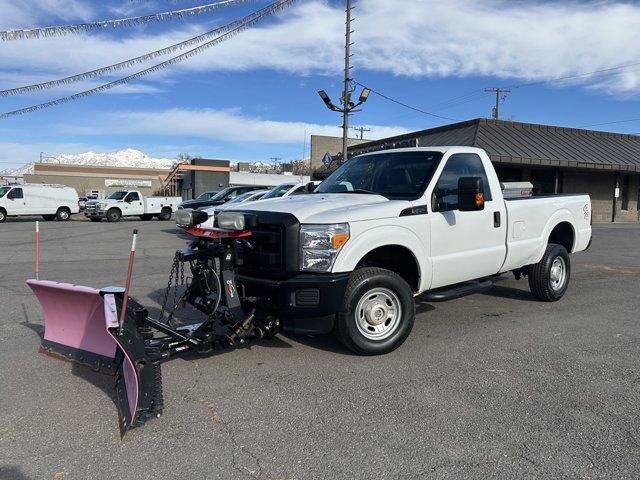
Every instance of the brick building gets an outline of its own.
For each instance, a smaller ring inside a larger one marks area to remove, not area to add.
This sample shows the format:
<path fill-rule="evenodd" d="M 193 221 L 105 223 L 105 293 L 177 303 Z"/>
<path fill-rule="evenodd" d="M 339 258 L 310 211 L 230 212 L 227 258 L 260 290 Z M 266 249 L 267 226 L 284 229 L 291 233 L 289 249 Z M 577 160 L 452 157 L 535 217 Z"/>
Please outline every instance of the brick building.
<path fill-rule="evenodd" d="M 422 147 L 446 145 L 472 146 L 482 148 L 487 152 L 495 167 L 501 181 L 532 181 L 535 193 L 588 193 L 592 197 L 594 222 L 639 222 L 640 184 L 640 136 L 489 119 L 474 119 L 467 121 L 420 131 L 362 144 L 349 148 L 349 156 L 385 149 L 418 146 Z"/>

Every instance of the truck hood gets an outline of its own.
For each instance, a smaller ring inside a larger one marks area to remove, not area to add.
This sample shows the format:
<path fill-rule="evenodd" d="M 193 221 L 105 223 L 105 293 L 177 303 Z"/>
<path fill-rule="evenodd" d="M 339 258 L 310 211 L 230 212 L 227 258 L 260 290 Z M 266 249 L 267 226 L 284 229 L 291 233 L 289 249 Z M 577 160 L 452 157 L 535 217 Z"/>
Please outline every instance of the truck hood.
<path fill-rule="evenodd" d="M 259 211 L 289 213 L 293 215 L 302 223 L 341 223 L 393 217 L 397 217 L 403 209 L 412 206 L 411 201 L 401 200 L 390 200 L 380 195 L 364 194 L 313 194 L 293 196 L 275 199 L 259 200 L 246 205 L 240 205 L 226 211 L 260 212 Z"/>

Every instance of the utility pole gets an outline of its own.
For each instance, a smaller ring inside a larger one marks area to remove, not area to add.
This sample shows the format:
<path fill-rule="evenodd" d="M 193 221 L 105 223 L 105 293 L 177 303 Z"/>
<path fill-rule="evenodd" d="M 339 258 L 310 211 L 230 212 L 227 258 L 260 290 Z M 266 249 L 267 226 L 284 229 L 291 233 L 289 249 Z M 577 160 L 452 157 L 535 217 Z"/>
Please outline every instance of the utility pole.
<path fill-rule="evenodd" d="M 362 127 L 352 127 L 353 130 L 360 132 L 359 140 L 360 139 L 362 140 L 364 137 L 364 132 L 369 132 L 372 130 L 368 128 Z"/>
<path fill-rule="evenodd" d="M 495 93 L 495 106 L 492 111 L 492 117 L 495 121 L 499 119 L 499 112 L 500 102 L 506 100 L 506 94 L 512 91 L 508 88 L 495 87 L 491 88 L 485 88 L 484 91 L 490 93 Z"/>
<path fill-rule="evenodd" d="M 350 59 L 351 55 L 350 51 L 351 43 L 351 24 L 352 0 L 346 0 L 346 15 L 345 48 L 344 86 L 342 99 L 343 109 L 343 162 L 348 160 L 348 143 L 349 117 L 351 96 L 350 83 Z"/>
<path fill-rule="evenodd" d="M 358 112 L 357 107 L 366 102 L 371 92 L 368 88 L 364 87 L 357 102 L 351 101 L 351 95 L 355 89 L 355 85 L 350 77 L 350 61 L 351 55 L 350 51 L 353 44 L 351 41 L 351 25 L 352 19 L 351 15 L 352 11 L 352 0 L 346 0 L 345 44 L 344 71 L 344 82 L 343 91 L 341 99 L 341 107 L 336 106 L 331 100 L 327 93 L 323 89 L 317 92 L 327 107 L 333 111 L 340 112 L 343 117 L 343 121 L 342 128 L 343 132 L 342 145 L 343 162 L 347 160 L 349 123 L 349 114 L 352 112 Z"/>

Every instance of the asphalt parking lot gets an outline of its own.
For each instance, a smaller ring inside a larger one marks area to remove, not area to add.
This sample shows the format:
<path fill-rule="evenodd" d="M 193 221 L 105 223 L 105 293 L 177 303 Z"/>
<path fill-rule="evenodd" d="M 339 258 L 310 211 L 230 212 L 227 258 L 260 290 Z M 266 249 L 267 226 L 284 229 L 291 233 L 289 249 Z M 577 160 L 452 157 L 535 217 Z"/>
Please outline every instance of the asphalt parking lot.
<path fill-rule="evenodd" d="M 557 478 L 638 478 L 640 474 L 640 227 L 620 225 L 596 228 L 592 249 L 573 258 L 573 276 L 565 299 L 555 304 L 538 303 L 529 295 L 527 283 L 508 277 L 489 293 L 438 304 L 421 304 L 414 331 L 404 346 L 388 356 L 363 358 L 351 355 L 330 337 L 287 337 L 208 357 L 176 358 L 163 365 L 165 414 L 119 440 L 111 378 L 37 353 L 43 329 L 39 305 L 23 281 L 33 274 L 34 221 L 10 220 L 0 226 L 0 476 L 1 480 L 160 478 L 270 479 Z M 125 221 L 115 224 L 74 221 L 42 223 L 42 278 L 98 287 L 124 283 L 132 228 L 140 229 L 133 295 L 150 308 L 158 308 L 158 293 L 165 285 L 174 250 L 187 242 L 170 222 Z"/>

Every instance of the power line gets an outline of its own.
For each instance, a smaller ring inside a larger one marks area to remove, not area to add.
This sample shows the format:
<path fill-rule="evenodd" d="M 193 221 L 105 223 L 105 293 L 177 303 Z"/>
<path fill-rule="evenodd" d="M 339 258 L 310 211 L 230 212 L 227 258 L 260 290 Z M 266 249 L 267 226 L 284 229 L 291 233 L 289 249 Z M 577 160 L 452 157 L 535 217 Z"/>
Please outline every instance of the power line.
<path fill-rule="evenodd" d="M 367 88 L 373 93 L 387 100 L 407 108 L 415 111 L 429 116 L 446 120 L 455 121 L 459 121 L 461 120 L 449 117 L 438 115 L 407 104 L 403 102 L 390 97 L 382 93 L 364 85 L 357 81 L 353 80 L 353 82 L 365 88 Z"/>
<path fill-rule="evenodd" d="M 39 91 L 65 85 L 121 70 L 150 59 L 180 50 L 192 45 L 200 43 L 208 38 L 215 37 L 232 30 L 241 24 L 243 20 L 239 20 L 231 23 L 164 48 L 151 52 L 110 65 L 81 73 L 49 81 L 18 87 L 2 90 L 0 90 L 0 97 L 22 94 L 34 91 Z"/>
<path fill-rule="evenodd" d="M 592 124 L 582 125 L 577 128 L 584 128 L 589 127 L 600 126 L 616 124 L 640 121 L 640 118 L 632 118 L 634 119 L 619 120 Z"/>
<path fill-rule="evenodd" d="M 174 64 L 178 63 L 203 52 L 203 51 L 236 35 L 258 21 L 267 16 L 275 13 L 285 8 L 297 0 L 279 0 L 268 6 L 249 15 L 240 21 L 240 25 L 229 31 L 197 47 L 150 67 L 114 81 L 106 83 L 94 88 L 65 97 L 24 108 L 0 114 L 0 119 L 8 118 L 14 116 L 22 114 L 29 113 L 61 104 L 97 93 L 108 90 L 115 87 L 143 77 Z"/>
<path fill-rule="evenodd" d="M 176 18 L 182 18 L 207 13 L 211 11 L 241 3 L 245 3 L 252 0 L 225 0 L 200 6 L 177 10 L 126 18 L 92 22 L 77 24 L 24 29 L 13 29 L 0 31 L 0 41 L 6 41 L 56 36 L 81 33 L 97 29 L 116 28 L 148 23 L 164 21 Z"/>
<path fill-rule="evenodd" d="M 544 80 L 512 85 L 506 88 L 515 89 L 538 85 L 540 85 L 572 79 L 593 75 L 612 73 L 619 73 L 616 71 L 635 66 L 640 66 L 640 61 L 628 64 L 624 64 L 613 67 L 586 72 L 578 74 L 569 75 L 557 77 L 545 80 Z"/>

